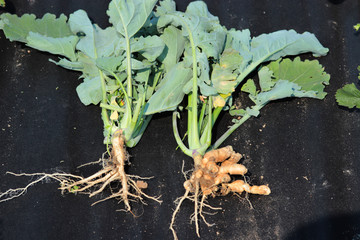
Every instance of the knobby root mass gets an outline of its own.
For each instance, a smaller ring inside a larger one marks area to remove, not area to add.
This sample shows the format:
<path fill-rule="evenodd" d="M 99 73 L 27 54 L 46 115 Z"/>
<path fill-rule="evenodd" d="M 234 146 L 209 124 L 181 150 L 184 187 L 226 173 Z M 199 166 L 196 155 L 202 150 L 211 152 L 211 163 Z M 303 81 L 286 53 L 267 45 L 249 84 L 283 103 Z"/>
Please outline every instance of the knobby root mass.
<path fill-rule="evenodd" d="M 228 146 L 223 148 L 207 152 L 203 157 L 199 154 L 193 156 L 195 165 L 195 169 L 192 173 L 189 179 L 184 182 L 185 194 L 176 200 L 177 206 L 173 213 L 170 228 L 173 234 L 174 239 L 178 239 L 174 226 L 176 216 L 179 211 L 183 201 L 187 199 L 194 202 L 194 213 L 190 220 L 195 222 L 197 236 L 200 237 L 199 228 L 199 216 L 209 226 L 214 225 L 207 222 L 204 215 L 204 214 L 210 214 L 203 211 L 204 207 L 214 210 L 219 210 L 222 208 L 215 208 L 206 203 L 207 196 L 224 196 L 230 193 L 240 194 L 244 192 L 253 194 L 268 195 L 272 192 L 267 185 L 255 186 L 250 186 L 246 181 L 240 180 L 231 181 L 231 175 L 240 175 L 244 176 L 247 172 L 247 168 L 243 165 L 238 163 L 242 156 L 241 154 L 234 152 L 232 146 Z"/>
<path fill-rule="evenodd" d="M 102 159 L 103 167 L 100 171 L 86 178 L 80 176 L 64 173 L 58 173 L 48 174 L 44 173 L 24 174 L 19 174 L 9 173 L 16 176 L 34 176 L 39 177 L 34 181 L 33 181 L 24 188 L 10 189 L 3 193 L 0 193 L 0 202 L 7 201 L 20 196 L 25 193 L 29 187 L 46 179 L 52 179 L 60 182 L 62 192 L 81 193 L 89 194 L 89 198 L 102 193 L 107 186 L 109 186 L 111 190 L 111 195 L 92 204 L 93 205 L 106 200 L 114 198 L 119 200 L 119 202 L 124 202 L 125 207 L 125 211 L 131 211 L 130 201 L 134 200 L 134 201 L 138 200 L 145 204 L 144 197 L 160 203 L 159 197 L 153 197 L 144 193 L 143 189 L 147 188 L 147 184 L 144 180 L 151 179 L 127 174 L 125 172 L 125 163 L 128 157 L 125 147 L 125 141 L 121 131 L 117 131 L 113 136 L 112 141 L 112 149 L 110 159 Z M 116 182 L 121 183 L 121 189 L 116 191 L 109 185 Z"/>

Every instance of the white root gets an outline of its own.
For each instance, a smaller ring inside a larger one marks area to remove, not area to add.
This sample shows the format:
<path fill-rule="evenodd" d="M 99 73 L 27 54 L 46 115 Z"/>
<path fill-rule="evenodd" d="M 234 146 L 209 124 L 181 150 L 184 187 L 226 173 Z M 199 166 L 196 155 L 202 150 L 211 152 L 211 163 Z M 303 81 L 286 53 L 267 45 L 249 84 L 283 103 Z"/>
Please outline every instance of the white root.
<path fill-rule="evenodd" d="M 101 159 L 103 169 L 92 175 L 86 178 L 70 174 L 62 173 L 57 173 L 49 174 L 45 173 L 21 174 L 9 173 L 16 176 L 25 176 L 38 177 L 37 179 L 31 182 L 26 186 L 24 188 L 10 189 L 3 193 L 0 193 L 0 202 L 2 202 L 10 200 L 25 194 L 28 188 L 46 179 L 52 179 L 58 181 L 60 184 L 60 190 L 74 193 L 82 193 L 89 194 L 89 198 L 101 193 L 113 182 L 121 182 L 121 189 L 115 192 L 113 192 L 110 186 L 111 195 L 94 203 L 93 205 L 106 200 L 114 198 L 124 202 L 125 207 L 125 211 L 131 211 L 130 201 L 133 199 L 139 200 L 145 204 L 142 197 L 161 203 L 160 197 L 153 197 L 144 193 L 142 189 L 138 187 L 136 183 L 133 179 L 150 179 L 153 177 L 141 177 L 133 175 L 129 175 L 125 173 L 125 162 L 128 156 L 125 149 L 125 142 L 121 130 L 114 134 L 112 142 L 112 151 L 110 159 Z"/>

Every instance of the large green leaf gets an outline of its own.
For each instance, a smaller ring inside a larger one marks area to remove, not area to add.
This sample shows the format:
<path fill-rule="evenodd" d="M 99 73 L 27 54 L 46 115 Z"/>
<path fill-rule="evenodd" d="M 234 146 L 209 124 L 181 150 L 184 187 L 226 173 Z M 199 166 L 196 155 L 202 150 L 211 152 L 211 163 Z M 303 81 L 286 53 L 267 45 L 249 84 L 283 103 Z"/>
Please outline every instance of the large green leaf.
<path fill-rule="evenodd" d="M 191 79 L 192 75 L 192 70 L 184 67 L 184 64 L 180 62 L 171 69 L 165 76 L 163 80 L 163 84 L 148 101 L 145 114 L 148 115 L 160 112 L 167 111 L 175 110 L 177 106 L 181 103 L 183 99 L 185 94 L 182 90 L 186 83 Z"/>
<path fill-rule="evenodd" d="M 112 0 L 109 5 L 109 9 L 108 9 L 107 13 L 110 18 L 109 20 L 113 25 L 119 33 L 121 33 L 125 37 L 126 34 L 128 38 L 130 38 L 135 35 L 144 24 L 148 18 L 154 7 L 157 1 L 158 0 Z"/>
<path fill-rule="evenodd" d="M 328 85 L 330 77 L 324 70 L 317 60 L 308 61 L 310 60 L 301 61 L 299 56 L 292 61 L 289 59 L 285 59 L 281 61 L 272 62 L 268 65 L 262 68 L 259 72 L 259 78 L 262 83 L 262 88 L 260 92 L 253 93 L 249 95 L 256 105 L 264 105 L 270 101 L 276 100 L 289 97 L 308 97 L 313 98 L 322 99 L 327 95 L 324 91 L 324 85 Z"/>
<path fill-rule="evenodd" d="M 354 83 L 350 84 L 347 84 L 342 88 L 336 91 L 336 101 L 337 101 L 339 105 L 344 106 L 350 108 L 357 107 L 355 108 L 360 108 L 360 90 L 356 87 Z"/>
<path fill-rule="evenodd" d="M 82 73 L 81 78 L 92 78 L 98 75 L 99 73 L 95 60 L 93 59 L 81 52 L 76 53 L 76 61 L 70 61 L 66 59 L 61 59 L 57 62 L 51 59 L 48 60 L 64 68 L 71 70 L 77 71 L 81 71 Z"/>
<path fill-rule="evenodd" d="M 243 60 L 238 51 L 228 48 L 222 54 L 220 58 L 220 62 L 214 65 L 213 70 L 211 75 L 211 79 L 214 86 L 218 93 L 226 94 L 234 92 L 237 85 L 237 81 L 236 80 L 239 74 L 238 70 Z"/>
<path fill-rule="evenodd" d="M 158 23 L 158 27 L 160 30 L 166 27 L 171 24 L 176 27 L 182 27 L 182 31 L 184 36 L 189 36 L 189 32 L 192 34 L 194 45 L 199 48 L 209 57 L 213 57 L 214 59 L 218 59 L 220 55 L 223 50 L 226 36 L 226 29 L 220 25 L 218 18 L 210 14 L 205 3 L 201 1 L 196 1 L 189 4 L 185 13 L 179 12 L 171 12 L 160 16 Z"/>
<path fill-rule="evenodd" d="M 325 72 L 321 64 L 316 60 L 309 60 L 301 61 L 300 57 L 296 57 L 293 61 L 289 59 L 284 59 L 281 61 L 271 62 L 268 66 L 269 70 L 273 72 L 274 82 L 278 79 L 289 80 L 287 81 L 293 82 L 300 86 L 302 90 L 309 91 L 316 91 L 316 98 L 322 99 L 328 94 L 324 91 L 325 85 L 329 85 L 330 75 Z"/>
<path fill-rule="evenodd" d="M 256 96 L 252 96 L 252 100 L 258 105 L 264 105 L 269 102 L 272 101 L 289 97 L 304 97 L 317 98 L 316 93 L 315 91 L 305 91 L 297 84 L 293 82 L 291 82 L 287 80 L 278 80 L 272 88 L 268 91 L 258 93 Z"/>
<path fill-rule="evenodd" d="M 240 71 L 242 71 L 252 59 L 252 54 L 250 50 L 251 49 L 250 45 L 251 41 L 250 31 L 247 29 L 240 31 L 241 30 L 230 29 L 227 33 L 227 35 L 225 49 L 233 49 L 238 52 L 239 52 L 243 59 L 241 66 L 239 70 Z"/>
<path fill-rule="evenodd" d="M 71 29 L 74 34 L 78 34 L 83 35 L 76 46 L 76 48 L 95 60 L 98 57 L 107 57 L 114 53 L 117 46 L 121 40 L 114 28 L 110 27 L 104 30 L 97 26 L 92 24 L 86 12 L 82 10 L 79 10 L 70 15 L 69 20 L 69 24 Z"/>
<path fill-rule="evenodd" d="M 253 56 L 252 62 L 263 62 L 267 61 L 276 60 L 284 56 L 297 55 L 302 53 L 311 52 L 315 56 L 322 56 L 327 55 L 328 49 L 323 47 L 314 35 L 310 33 L 306 32 L 302 34 L 297 33 L 293 30 L 283 30 L 275 32 L 268 34 L 263 34 L 259 36 L 252 39 L 251 44 L 251 52 Z"/>
<path fill-rule="evenodd" d="M 165 67 L 165 71 L 169 71 L 179 60 L 184 51 L 185 42 L 185 38 L 182 35 L 181 30 L 178 29 L 172 26 L 170 26 L 165 29 L 163 33 L 160 37 L 164 42 L 166 46 L 164 51 L 160 57 L 159 56 L 159 60 L 163 63 Z"/>
<path fill-rule="evenodd" d="M 106 57 L 97 58 L 96 61 L 96 66 L 100 68 L 102 70 L 108 71 L 110 75 L 112 71 L 113 72 L 116 72 L 118 68 L 122 63 L 125 57 L 122 55 L 118 56 Z"/>
<path fill-rule="evenodd" d="M 0 16 L 1 25 L 0 25 L 6 36 L 10 41 L 14 41 L 27 42 L 27 37 L 29 34 L 29 32 L 37 33 L 46 37 L 59 38 L 67 37 L 73 35 L 67 23 L 67 18 L 65 15 L 61 14 L 59 18 L 52 14 L 47 13 L 41 19 L 37 19 L 35 15 L 31 14 L 25 14 L 20 17 L 19 16 L 5 13 Z"/>
<path fill-rule="evenodd" d="M 213 57 L 216 59 L 218 59 L 224 47 L 225 40 L 226 34 L 226 29 L 220 25 L 218 17 L 214 16 L 209 12 L 206 4 L 202 1 L 194 1 L 189 4 L 185 12 L 186 15 L 188 15 L 187 21 L 190 26 L 191 30 L 193 34 L 195 46 L 200 47 L 204 53 L 205 52 L 208 57 Z"/>
<path fill-rule="evenodd" d="M 198 68 L 197 79 L 197 84 L 200 89 L 201 94 L 204 96 L 217 95 L 217 92 L 212 83 L 209 76 L 210 72 L 210 68 L 209 61 L 207 56 L 204 52 L 200 52 L 199 49 L 196 49 L 196 56 Z M 188 52 L 186 53 L 185 51 L 184 63 L 186 63 L 186 66 L 190 68 L 192 65 L 190 60 L 189 59 L 193 57 Z M 183 91 L 187 94 L 192 91 L 192 81 L 188 81 L 188 82 L 184 87 Z"/>
<path fill-rule="evenodd" d="M 133 38 L 130 42 L 131 48 L 131 52 L 138 52 L 144 57 L 150 61 L 152 62 L 156 60 L 162 53 L 165 47 L 165 44 L 162 39 L 158 36 L 152 36 L 142 37 L 142 36 L 138 38 Z"/>
<path fill-rule="evenodd" d="M 45 51 L 50 53 L 64 56 L 70 59 L 70 60 L 74 60 L 76 59 L 75 50 L 76 43 L 78 42 L 78 38 L 75 36 L 70 36 L 66 37 L 58 38 L 49 37 L 41 35 L 38 33 L 30 32 L 28 36 L 27 37 L 27 45 L 30 47 L 37 49 L 41 51 Z"/>
<path fill-rule="evenodd" d="M 229 48 L 233 48 L 238 51 L 239 51 L 243 59 L 242 63 L 239 68 L 240 75 L 236 80 L 238 86 L 245 78 L 261 64 L 268 61 L 276 60 L 282 57 L 290 55 L 296 55 L 309 52 L 316 56 L 322 56 L 327 54 L 328 49 L 323 47 L 318 40 L 313 34 L 307 32 L 300 34 L 292 30 L 283 30 L 267 34 L 263 34 L 250 40 L 250 33 L 246 30 L 240 31 L 230 30 L 228 33 L 226 47 Z"/>
<path fill-rule="evenodd" d="M 24 14 L 24 15 L 20 17 L 6 13 L 0 16 L 0 27 L 4 32 L 6 37 L 11 41 L 18 41 L 26 43 L 30 47 L 43 51 L 50 52 L 50 53 L 64 56 L 72 60 L 75 60 L 75 46 L 78 41 L 78 37 L 72 33 L 67 23 L 67 17 L 63 14 L 58 18 L 52 14 L 46 14 L 40 19 L 36 19 L 35 15 Z"/>
<path fill-rule="evenodd" d="M 102 96 L 101 81 L 99 76 L 92 78 L 85 78 L 83 83 L 80 84 L 76 89 L 76 90 L 81 101 L 84 105 L 87 105 L 92 104 L 96 105 L 102 100 Z"/>

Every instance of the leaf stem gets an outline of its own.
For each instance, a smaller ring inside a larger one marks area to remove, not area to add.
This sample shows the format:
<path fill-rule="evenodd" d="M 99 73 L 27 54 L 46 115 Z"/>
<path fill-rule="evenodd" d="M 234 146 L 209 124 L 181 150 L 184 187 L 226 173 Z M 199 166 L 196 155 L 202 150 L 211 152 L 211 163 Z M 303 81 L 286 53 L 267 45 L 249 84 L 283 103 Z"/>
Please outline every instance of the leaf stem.
<path fill-rule="evenodd" d="M 217 107 L 217 109 L 216 107 L 212 113 L 211 118 L 212 124 L 208 124 L 206 125 L 200 140 L 201 144 L 202 143 L 206 142 L 207 135 L 209 131 L 212 131 L 212 127 L 213 127 L 216 121 L 222 110 L 222 107 Z"/>
<path fill-rule="evenodd" d="M 125 112 L 125 111 L 124 109 L 117 106 L 110 105 L 102 103 L 100 103 L 100 107 L 104 108 L 108 110 L 116 111 L 121 112 Z"/>
<path fill-rule="evenodd" d="M 173 127 L 173 131 L 175 139 L 178 145 L 183 152 L 187 155 L 191 157 L 192 157 L 192 151 L 186 147 L 182 140 L 178 131 L 177 124 L 177 116 L 178 112 L 174 111 L 173 114 L 172 121 Z"/>
<path fill-rule="evenodd" d="M 130 44 L 130 40 L 128 36 L 127 28 L 124 28 L 125 37 L 126 41 L 126 49 L 127 67 L 127 93 L 130 99 L 130 105 L 131 107 L 132 95 L 132 76 L 131 59 L 131 53 Z"/>
<path fill-rule="evenodd" d="M 132 117 L 131 101 L 121 81 L 118 77 L 114 72 L 110 72 L 115 79 L 116 79 L 124 93 L 124 95 L 126 103 L 126 109 L 123 117 L 121 120 L 121 128 L 124 129 L 125 129 L 131 125 Z M 127 133 L 124 133 L 126 140 L 128 140 L 126 137 L 128 137 Z"/>
<path fill-rule="evenodd" d="M 202 107 L 200 112 L 199 121 L 199 129 L 203 128 L 202 127 L 203 122 L 205 114 L 206 108 L 206 107 L 208 100 L 206 100 L 202 103 Z"/>
<path fill-rule="evenodd" d="M 251 114 L 246 113 L 241 119 L 230 127 L 216 142 L 212 145 L 211 149 L 217 149 L 231 134 L 247 120 L 253 115 L 249 115 Z M 256 105 L 252 108 L 255 110 L 259 110 L 258 111 L 265 105 Z"/>
<path fill-rule="evenodd" d="M 107 104 L 106 87 L 106 85 L 104 77 L 102 70 L 98 69 L 99 73 L 101 82 L 102 95 L 102 99 L 101 103 L 103 104 Z M 104 122 L 105 128 L 106 129 L 110 127 L 111 127 L 110 119 L 109 119 L 107 111 L 105 108 L 102 108 L 101 114 Z"/>

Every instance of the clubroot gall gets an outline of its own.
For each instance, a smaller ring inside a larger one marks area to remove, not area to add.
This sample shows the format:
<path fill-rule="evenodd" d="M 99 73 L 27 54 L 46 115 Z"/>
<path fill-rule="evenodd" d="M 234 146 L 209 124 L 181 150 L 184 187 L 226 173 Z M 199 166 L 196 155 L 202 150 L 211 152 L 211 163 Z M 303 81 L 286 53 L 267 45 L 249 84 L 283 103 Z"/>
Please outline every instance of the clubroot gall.
<path fill-rule="evenodd" d="M 40 177 L 24 188 L 6 191 L 0 195 L 1 201 L 5 201 L 23 193 L 31 186 L 40 179 L 50 178 L 60 182 L 62 191 L 74 193 L 88 193 L 91 198 L 101 193 L 114 182 L 121 185 L 119 190 L 111 189 L 111 195 L 99 201 L 116 198 L 124 202 L 126 211 L 131 211 L 130 199 L 143 201 L 144 197 L 160 202 L 159 198 L 149 196 L 143 192 L 147 186 L 146 179 L 126 174 L 125 165 L 129 157 L 126 151 L 126 147 L 135 147 L 140 140 L 152 116 L 144 114 L 147 102 L 153 94 L 158 83 L 160 83 L 163 63 L 159 60 L 165 49 L 165 45 L 155 29 L 150 28 L 151 22 L 156 20 L 152 10 L 158 0 L 132 0 L 126 1 L 114 0 L 109 3 L 107 14 L 112 25 L 104 30 L 97 25 L 93 24 L 85 11 L 79 10 L 71 14 L 68 19 L 63 13 L 59 18 L 52 14 L 46 14 L 41 18 L 37 19 L 34 15 L 26 14 L 20 17 L 6 13 L 0 15 L 0 28 L 9 40 L 22 42 L 33 48 L 60 56 L 60 61 L 50 60 L 59 66 L 82 73 L 81 77 L 84 81 L 78 86 L 76 90 L 81 101 L 84 105 L 92 104 L 101 106 L 101 115 L 104 125 L 104 142 L 107 147 L 108 158 L 102 157 L 102 169 L 87 178 L 64 173 L 55 173 L 51 174 L 41 173 L 27 175 Z"/>
<path fill-rule="evenodd" d="M 175 229 L 174 228 L 175 218 L 183 201 L 186 199 L 194 201 L 195 209 L 193 217 L 196 227 L 196 234 L 200 237 L 198 221 L 198 217 L 199 215 L 208 226 L 214 225 L 208 223 L 203 213 L 203 208 L 207 207 L 213 210 L 219 210 L 220 208 L 213 207 L 206 203 L 205 201 L 208 196 L 215 197 L 219 195 L 224 196 L 230 193 L 236 193 L 240 194 L 244 192 L 253 194 L 268 195 L 272 192 L 267 185 L 255 186 L 251 186 L 243 180 L 236 180 L 231 183 L 231 175 L 239 175 L 244 176 L 248 170 L 244 165 L 238 163 L 242 156 L 241 154 L 234 152 L 232 146 L 228 146 L 218 149 L 209 151 L 203 156 L 196 154 L 193 156 L 195 168 L 189 179 L 184 182 L 185 194 L 177 200 L 178 204 L 173 214 L 170 226 L 176 240 L 177 237 Z"/>
<path fill-rule="evenodd" d="M 239 180 L 229 183 L 231 180 L 231 175 L 240 175 L 244 176 L 248 170 L 244 165 L 238 163 L 242 156 L 241 154 L 234 152 L 231 146 L 227 146 L 219 149 L 209 151 L 202 157 L 198 154 L 194 156 L 195 168 L 189 180 L 185 181 L 184 186 L 185 190 L 196 194 L 196 189 L 200 189 L 204 197 L 211 195 L 215 196 L 218 191 L 220 191 L 221 195 L 226 195 L 231 192 L 235 192 L 239 193 L 246 192 L 254 194 L 269 195 L 271 191 L 269 187 L 264 185 L 262 186 L 251 186 L 243 181 Z"/>
<path fill-rule="evenodd" d="M 323 68 L 318 61 L 301 61 L 299 57 L 293 60 L 281 58 L 290 55 L 297 55 L 303 53 L 311 53 L 315 56 L 325 56 L 329 50 L 323 47 L 314 35 L 307 32 L 300 34 L 292 30 L 283 30 L 268 34 L 263 34 L 257 37 L 251 37 L 248 29 L 243 30 L 227 29 L 220 25 L 218 18 L 209 12 L 205 3 L 200 1 L 190 3 L 185 12 L 176 11 L 174 2 L 170 0 L 163 0 L 157 10 L 160 16 L 157 25 L 158 29 L 164 33 L 170 29 L 178 29 L 185 38 L 185 48 L 183 56 L 173 69 L 165 73 L 164 78 L 168 81 L 161 85 L 150 99 L 146 114 L 152 114 L 158 112 L 173 110 L 173 133 L 179 148 L 194 161 L 193 171 L 184 184 L 185 194 L 176 200 L 177 205 L 172 217 L 170 227 L 175 239 L 178 237 L 174 228 L 176 217 L 183 202 L 187 199 L 194 203 L 194 213 L 191 218 L 195 223 L 197 236 L 200 236 L 199 223 L 199 216 L 210 226 L 206 221 L 203 212 L 203 207 L 218 209 L 209 205 L 205 200 L 210 196 L 226 195 L 230 193 L 248 193 L 264 195 L 270 194 L 270 189 L 267 185 L 257 186 L 250 186 L 246 181 L 238 180 L 231 182 L 232 175 L 238 175 L 243 176 L 247 171 L 246 167 L 238 163 L 242 155 L 234 152 L 231 146 L 218 149 L 223 142 L 238 128 L 247 120 L 260 114 L 260 110 L 271 101 L 291 97 L 307 97 L 321 99 L 325 97 L 324 87 L 329 83 L 329 75 L 325 73 Z M 231 127 L 214 142 L 212 138 L 214 124 L 219 119 L 219 115 L 225 111 L 229 111 L 232 116 L 236 116 Z M 233 104 L 232 94 L 239 85 L 254 104 L 243 109 L 239 109 Z M 185 135 L 187 139 L 187 145 L 180 135 L 177 125 L 177 119 L 180 115 L 178 111 L 187 110 L 187 129 Z M 248 75 L 258 69 L 259 84 L 250 79 L 244 83 Z M 187 107 L 177 107 L 187 94 Z M 182 75 L 182 78 L 173 77 L 174 72 Z M 270 62 L 267 66 L 262 64 Z"/>

